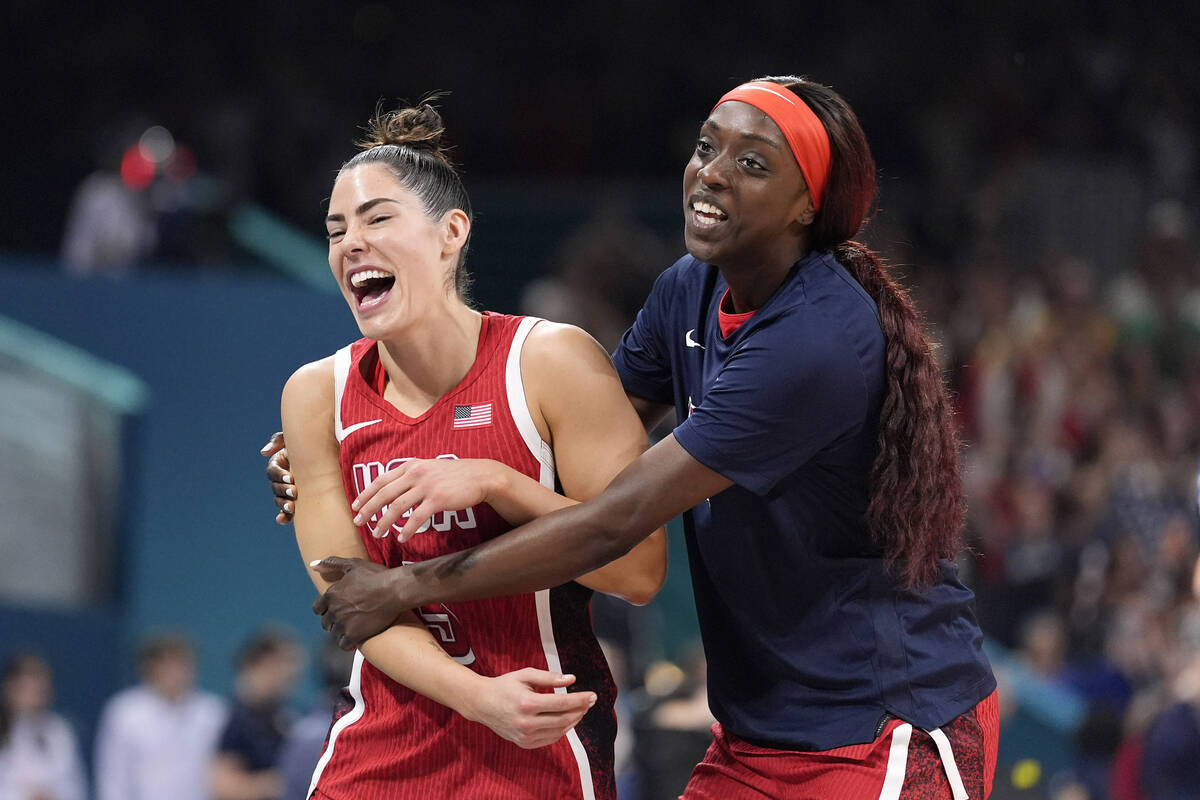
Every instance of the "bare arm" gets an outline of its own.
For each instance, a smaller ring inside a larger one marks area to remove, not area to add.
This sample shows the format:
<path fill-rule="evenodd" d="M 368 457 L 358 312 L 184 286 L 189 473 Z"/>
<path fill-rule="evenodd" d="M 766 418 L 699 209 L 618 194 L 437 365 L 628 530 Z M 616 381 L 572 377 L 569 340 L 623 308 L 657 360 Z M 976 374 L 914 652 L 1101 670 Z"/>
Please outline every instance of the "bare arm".
<path fill-rule="evenodd" d="M 414 614 L 392 615 L 397 623 L 362 643 L 361 650 L 370 662 L 393 679 L 471 719 L 483 722 L 501 735 L 523 746 L 539 746 L 555 740 L 576 723 L 596 699 L 590 691 L 567 694 L 538 694 L 534 687 L 566 686 L 574 680 L 538 670 L 523 670 L 496 678 L 482 676 L 451 659 Z M 311 566 L 312 561 L 331 555 L 362 559 L 368 554 L 352 521 L 342 482 L 337 443 L 333 435 L 333 376 L 331 359 L 304 366 L 285 385 L 281 410 L 294 481 L 304 490 L 295 502 L 295 529 L 300 550 L 317 591 L 325 592 L 330 585 L 322 571 Z M 511 714 L 509 703 L 529 702 L 523 714 Z"/>
<path fill-rule="evenodd" d="M 655 429 L 672 409 L 670 405 L 658 403 L 632 394 L 627 394 L 627 398 L 637 414 L 645 430 L 649 432 Z"/>
<path fill-rule="evenodd" d="M 291 524 L 296 490 L 289 471 L 290 469 L 283 433 L 279 431 L 274 433 L 260 451 L 269 460 L 266 470 L 277 508 L 276 522 L 282 525 Z M 542 508 L 536 511 L 534 505 L 527 505 L 514 494 L 510 505 L 507 487 L 498 485 L 486 499 L 506 521 L 514 525 L 522 524 L 544 513 L 571 504 L 564 500 L 553 508 Z M 672 409 L 670 405 L 657 403 L 635 395 L 626 393 L 627 398 L 637 414 L 647 432 L 654 430 L 665 418 Z"/>
<path fill-rule="evenodd" d="M 356 522 L 377 516 L 376 530 L 386 530 L 412 509 L 398 536 L 402 541 L 413 535 L 434 513 L 487 502 L 511 524 L 520 524 L 598 494 L 615 475 L 645 450 L 648 442 L 638 417 L 627 400 L 607 354 L 591 337 L 576 327 L 543 322 L 534 327 L 522 351 L 521 368 L 530 413 L 542 439 L 552 444 L 556 469 L 566 497 L 498 462 L 487 460 L 427 460 L 406 462 L 376 479 L 355 501 Z M 582 584 L 640 605 L 649 601 L 665 581 L 667 562 L 666 531 L 660 527 L 616 561 L 576 579 Z"/>
<path fill-rule="evenodd" d="M 671 435 L 656 444 L 625 468 L 601 494 L 580 504 L 546 515 L 477 547 L 407 567 L 379 573 L 351 573 L 319 598 L 313 609 L 324 616 L 323 625 L 353 642 L 365 638 L 407 609 L 433 602 L 464 600 L 533 591 L 561 584 L 618 558 L 668 520 L 732 485 L 731 481 L 700 463 L 684 450 Z"/>
<path fill-rule="evenodd" d="M 542 434 L 553 446 L 556 468 L 566 496 L 585 501 L 600 494 L 618 473 L 648 449 L 648 442 L 641 421 L 627 399 L 608 354 L 590 335 L 572 326 L 543 322 L 532 329 L 522 355 L 521 366 L 532 408 L 536 406 L 535 423 L 548 429 Z M 661 587 L 667 575 L 667 531 L 660 525 L 618 558 L 575 579 L 593 589 L 618 596 L 638 605 L 648 602 Z"/>

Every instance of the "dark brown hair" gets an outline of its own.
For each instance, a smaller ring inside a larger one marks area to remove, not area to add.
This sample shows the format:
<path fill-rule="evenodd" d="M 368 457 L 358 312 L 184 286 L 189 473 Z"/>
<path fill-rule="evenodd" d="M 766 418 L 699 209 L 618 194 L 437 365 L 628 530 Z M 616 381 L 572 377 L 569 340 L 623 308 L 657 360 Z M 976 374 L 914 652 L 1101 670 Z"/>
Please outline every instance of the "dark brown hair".
<path fill-rule="evenodd" d="M 404 187 L 421 199 L 427 217 L 439 220 L 448 210 L 461 209 L 473 222 L 473 213 L 469 197 L 457 171 L 448 156 L 448 147 L 441 143 L 445 128 L 439 113 L 427 100 L 416 106 L 385 112 L 378 108 L 366 127 L 366 136 L 357 142 L 361 151 L 342 165 L 340 172 L 363 165 L 379 163 L 387 167 Z M 455 289 L 464 302 L 468 302 L 471 279 L 465 267 L 470 234 L 460 253 L 453 277 Z"/>
<path fill-rule="evenodd" d="M 891 567 L 909 588 L 927 585 L 938 576 L 940 558 L 955 558 L 961 546 L 965 507 L 958 461 L 959 441 L 945 382 L 916 309 L 906 290 L 893 279 L 886 264 L 873 252 L 853 239 L 875 205 L 876 189 L 875 164 L 860 123 L 848 103 L 830 88 L 796 76 L 760 78 L 783 85 L 801 98 L 823 123 L 831 142 L 830 173 L 822 205 L 808 230 L 812 249 L 832 253 L 876 302 L 886 342 L 886 393 L 879 420 L 878 451 L 872 471 L 867 525 Z"/>
<path fill-rule="evenodd" d="M 10 685 L 19 677 L 32 673 L 44 675 L 49 680 L 52 674 L 48 662 L 40 655 L 31 651 L 17 650 L 10 655 L 0 675 L 0 748 L 7 746 L 15 720 L 13 710 L 8 705 L 7 693 Z"/>

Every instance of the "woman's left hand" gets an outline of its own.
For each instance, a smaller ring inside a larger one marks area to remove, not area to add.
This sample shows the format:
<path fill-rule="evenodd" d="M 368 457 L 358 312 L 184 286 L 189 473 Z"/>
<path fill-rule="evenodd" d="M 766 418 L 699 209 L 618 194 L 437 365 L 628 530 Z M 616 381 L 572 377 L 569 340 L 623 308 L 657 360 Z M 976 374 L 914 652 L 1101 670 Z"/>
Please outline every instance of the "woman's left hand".
<path fill-rule="evenodd" d="M 411 508 L 411 512 L 397 536 L 399 541 L 406 541 L 435 514 L 442 511 L 466 509 L 487 501 L 489 494 L 503 477 L 498 462 L 482 459 L 439 458 L 410 460 L 382 474 L 363 490 L 351 505 L 356 513 L 354 523 L 360 525 L 368 523 L 375 538 L 382 538 Z M 370 522 L 377 514 L 379 520 Z"/>

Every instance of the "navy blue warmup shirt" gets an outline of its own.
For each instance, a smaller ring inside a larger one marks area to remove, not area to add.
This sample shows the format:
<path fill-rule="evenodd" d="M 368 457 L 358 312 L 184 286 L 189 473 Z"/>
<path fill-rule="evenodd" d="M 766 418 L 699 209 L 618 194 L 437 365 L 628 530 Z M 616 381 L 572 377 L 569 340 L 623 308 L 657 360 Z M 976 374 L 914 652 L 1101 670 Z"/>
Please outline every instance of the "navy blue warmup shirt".
<path fill-rule="evenodd" d="M 708 664 L 709 701 L 715 717 L 733 734 L 765 746 L 816 751 L 872 740 L 885 713 L 927 729 L 937 728 L 973 707 L 996 687 L 973 610 L 973 594 L 958 580 L 955 565 L 945 561 L 940 582 L 920 594 L 902 589 L 889 575 L 865 525 L 871 469 L 877 449 L 877 422 L 885 388 L 885 340 L 874 301 L 830 254 L 814 253 L 797 263 L 771 299 L 726 340 L 719 331 L 718 306 L 727 286 L 717 269 L 687 255 L 662 274 L 613 357 L 627 392 L 649 400 L 674 404 L 682 422 L 673 432 L 678 442 L 699 461 L 737 484 L 685 514 L 685 532 L 700 626 Z"/>

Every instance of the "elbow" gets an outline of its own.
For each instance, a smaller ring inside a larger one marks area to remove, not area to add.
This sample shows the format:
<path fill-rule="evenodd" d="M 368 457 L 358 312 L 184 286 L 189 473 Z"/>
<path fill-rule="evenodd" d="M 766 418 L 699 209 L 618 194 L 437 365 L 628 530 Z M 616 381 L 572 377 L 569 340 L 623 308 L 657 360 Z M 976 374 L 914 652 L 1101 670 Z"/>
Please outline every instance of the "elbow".
<path fill-rule="evenodd" d="M 667 553 L 664 542 L 660 550 L 657 546 L 660 542 L 655 542 L 655 557 L 647 560 L 646 564 L 633 576 L 626 600 L 631 604 L 637 606 L 644 606 L 653 600 L 665 583 L 668 568 Z"/>
<path fill-rule="evenodd" d="M 613 577 L 618 586 L 609 591 L 632 605 L 641 606 L 648 604 L 657 594 L 665 583 L 668 565 L 665 529 L 659 528 L 646 537 L 644 523 L 640 524 L 633 520 L 628 520 L 628 524 L 614 525 L 607 528 L 602 536 L 606 564 L 618 559 L 619 563 L 611 565 L 618 569 Z"/>
<path fill-rule="evenodd" d="M 623 599 L 632 605 L 643 606 L 652 601 L 665 583 L 666 569 L 664 565 L 657 575 L 639 575 L 631 583 L 623 595 Z"/>

